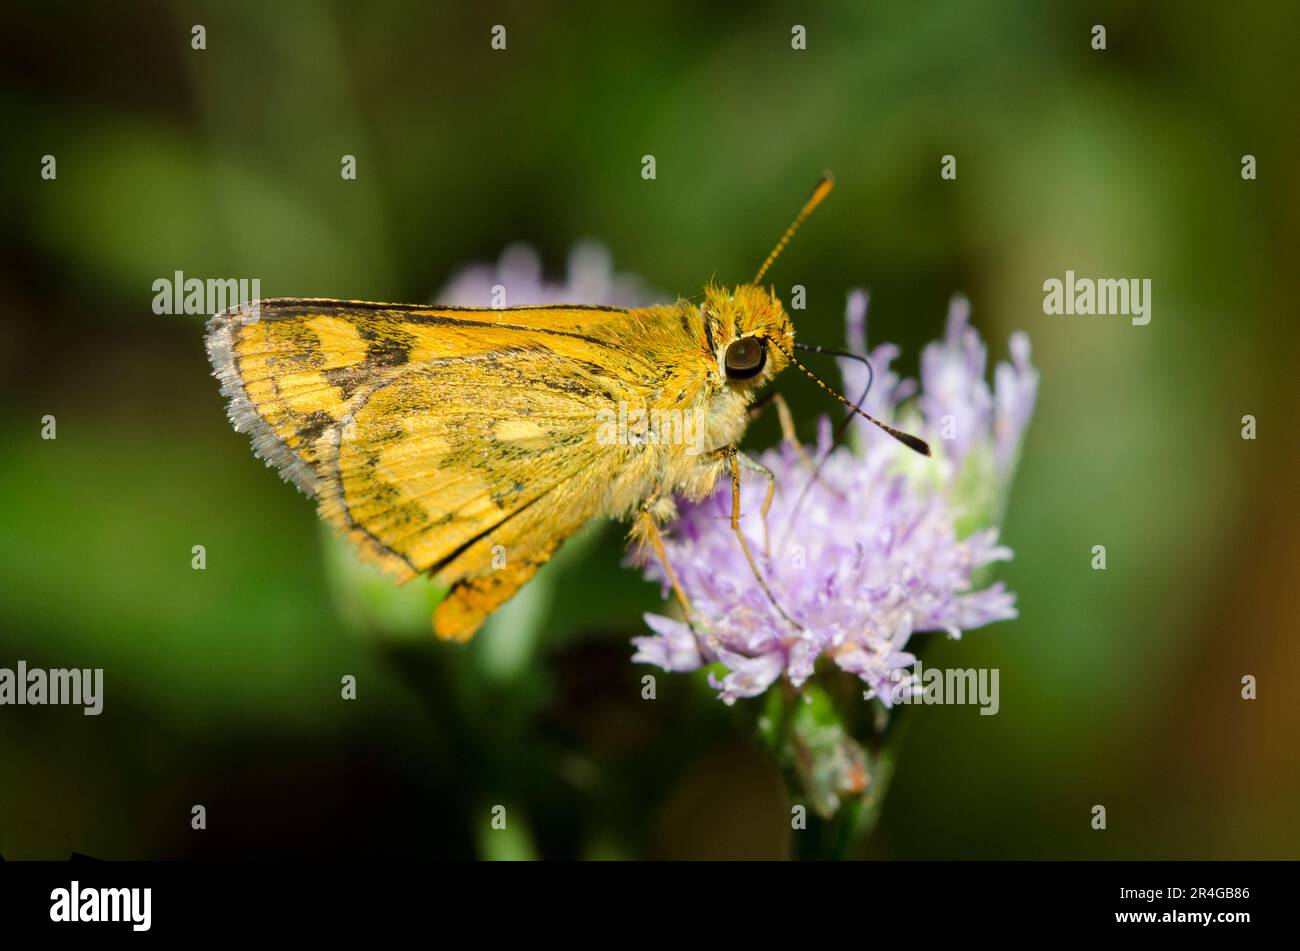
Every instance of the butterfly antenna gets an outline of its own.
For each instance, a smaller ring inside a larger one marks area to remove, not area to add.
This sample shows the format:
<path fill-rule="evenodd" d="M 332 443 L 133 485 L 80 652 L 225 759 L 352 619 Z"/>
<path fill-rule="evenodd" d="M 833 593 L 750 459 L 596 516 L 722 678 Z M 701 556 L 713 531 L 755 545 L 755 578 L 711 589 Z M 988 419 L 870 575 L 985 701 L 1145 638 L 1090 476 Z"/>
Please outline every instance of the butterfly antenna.
<path fill-rule="evenodd" d="M 816 345 L 795 342 L 795 348 L 829 356 L 854 360 L 865 367 L 867 374 L 867 381 L 861 394 L 855 402 L 856 406 L 863 406 L 874 381 L 874 369 L 870 361 L 866 356 L 848 351 L 832 349 Z M 815 470 L 811 482 L 816 481 L 825 463 L 840 444 L 855 414 L 851 410 L 840 422 L 835 429 L 831 443 Z"/>
<path fill-rule="evenodd" d="M 819 181 L 803 207 L 764 261 L 751 283 L 757 285 L 806 219 L 825 198 L 831 190 L 834 184 L 833 176 L 827 171 Z"/>
<path fill-rule="evenodd" d="M 798 515 L 813 486 L 817 483 L 826 464 L 842 441 L 855 414 L 851 410 L 840 421 L 835 429 L 830 443 L 815 465 L 809 479 L 804 485 L 790 510 L 787 533 L 797 522 Z M 867 357 L 860 354 L 796 342 L 795 348 L 832 356 L 852 359 L 864 365 L 867 371 L 867 380 L 862 392 L 855 402 L 859 406 L 863 405 L 874 382 L 874 370 L 870 361 Z M 834 492 L 839 498 L 844 498 L 840 493 Z"/>
<path fill-rule="evenodd" d="M 767 336 L 765 339 L 783 353 L 790 361 L 823 389 L 851 410 L 869 421 L 897 440 L 920 454 L 927 456 L 931 454 L 928 444 L 920 438 L 901 431 L 877 419 L 827 385 L 789 351 L 773 338 Z M 821 351 L 838 355 L 842 355 L 832 351 Z"/>

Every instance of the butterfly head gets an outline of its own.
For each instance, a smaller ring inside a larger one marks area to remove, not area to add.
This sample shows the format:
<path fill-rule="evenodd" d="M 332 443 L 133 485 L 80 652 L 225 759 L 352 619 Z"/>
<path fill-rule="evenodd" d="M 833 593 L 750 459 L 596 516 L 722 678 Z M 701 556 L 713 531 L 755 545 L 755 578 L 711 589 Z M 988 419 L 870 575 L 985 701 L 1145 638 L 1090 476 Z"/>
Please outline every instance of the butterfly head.
<path fill-rule="evenodd" d="M 716 360 L 719 377 L 732 388 L 755 389 L 772 380 L 788 363 L 785 353 L 794 345 L 794 325 L 772 290 L 752 285 L 742 285 L 729 288 L 716 286 L 706 289 L 701 311 L 707 341 Z M 771 341 L 777 341 L 781 346 L 773 346 Z"/>

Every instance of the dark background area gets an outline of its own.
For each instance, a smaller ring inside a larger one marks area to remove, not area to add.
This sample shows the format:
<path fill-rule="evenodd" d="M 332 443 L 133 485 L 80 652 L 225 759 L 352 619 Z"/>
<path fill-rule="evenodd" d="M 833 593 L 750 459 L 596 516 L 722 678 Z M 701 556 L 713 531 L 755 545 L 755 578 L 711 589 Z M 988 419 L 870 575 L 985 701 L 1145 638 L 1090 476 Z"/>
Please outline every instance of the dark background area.
<path fill-rule="evenodd" d="M 925 634 L 927 664 L 1001 668 L 1001 714 L 982 718 L 973 707 L 918 708 L 869 856 L 896 858 L 1295 858 L 1300 850 L 1297 452 L 1297 6 L 1290 4 L 451 4 L 11 3 L 0 36 L 3 125 L 0 248 L 0 666 L 104 667 L 107 699 L 99 718 L 65 707 L 0 707 L 0 853 L 13 857 L 375 856 L 780 857 L 788 853 L 789 805 L 780 779 L 751 738 L 754 709 L 718 704 L 701 675 L 659 675 L 657 701 L 643 701 L 629 643 L 660 593 L 622 563 L 622 529 L 594 525 L 466 649 L 432 642 L 427 588 L 390 590 L 325 535 L 309 503 L 262 466 L 229 425 L 202 348 L 202 317 L 154 315 L 152 282 L 164 276 L 260 277 L 263 294 L 428 301 L 459 267 L 527 241 L 557 276 L 577 240 L 599 239 L 622 270 L 671 295 L 749 278 L 823 168 L 835 170 L 839 186 L 771 273 L 779 294 L 806 285 L 809 309 L 795 314 L 803 340 L 839 343 L 847 290 L 870 287 L 872 340 L 899 342 L 910 374 L 922 344 L 940 335 L 948 297 L 962 291 L 996 360 L 1013 330 L 1028 331 L 1043 381 L 1003 531 L 1017 558 L 998 573 L 1019 596 L 1020 618 L 952 640 Z M 1152 323 L 1045 317 L 1042 282 L 1065 274 L 1152 279 Z M 806 437 L 830 405 L 809 382 L 781 380 Z M 508 807 L 509 834 L 488 831 L 493 805 Z M 757 448 L 778 438 L 767 420 L 748 435 Z M 791 25 L 807 26 L 808 50 L 791 50 Z M 340 700 L 340 677 L 358 678 L 357 700 Z M 207 806 L 208 829 L 190 830 L 193 804 Z M 1240 699 L 1243 675 L 1258 677 L 1259 699 Z M 492 25 L 507 26 L 507 50 L 489 48 Z M 942 155 L 957 156 L 957 180 L 939 178 Z M 1094 544 L 1107 545 L 1108 570 L 1090 569 Z M 1107 50 L 1090 48 L 1092 24 L 1107 26 Z M 1258 181 L 1240 177 L 1245 153 L 1258 157 Z M 342 155 L 357 156 L 357 180 L 341 180 Z M 1242 415 L 1258 419 L 1259 439 L 1240 438 Z M 1096 803 L 1109 809 L 1104 833 L 1088 824 Z M 39 438 L 44 415 L 57 417 L 57 441 Z M 206 546 L 207 570 L 191 570 L 192 545 Z M 206 51 L 190 49 L 193 24 L 206 26 Z M 40 178 L 44 154 L 57 156 L 57 180 Z M 640 178 L 645 153 L 656 155 L 657 180 Z"/>

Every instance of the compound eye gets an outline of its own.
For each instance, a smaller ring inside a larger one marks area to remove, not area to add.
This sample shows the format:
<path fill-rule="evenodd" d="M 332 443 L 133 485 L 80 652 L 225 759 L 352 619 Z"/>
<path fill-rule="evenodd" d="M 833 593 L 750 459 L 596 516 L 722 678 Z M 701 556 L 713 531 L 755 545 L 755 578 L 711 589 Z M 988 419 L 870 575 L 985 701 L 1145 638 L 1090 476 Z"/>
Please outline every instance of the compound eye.
<path fill-rule="evenodd" d="M 766 358 L 766 349 L 762 341 L 753 337 L 746 337 L 735 341 L 728 347 L 724 357 L 724 368 L 727 377 L 732 380 L 742 380 L 749 379 L 759 374 L 765 366 Z"/>

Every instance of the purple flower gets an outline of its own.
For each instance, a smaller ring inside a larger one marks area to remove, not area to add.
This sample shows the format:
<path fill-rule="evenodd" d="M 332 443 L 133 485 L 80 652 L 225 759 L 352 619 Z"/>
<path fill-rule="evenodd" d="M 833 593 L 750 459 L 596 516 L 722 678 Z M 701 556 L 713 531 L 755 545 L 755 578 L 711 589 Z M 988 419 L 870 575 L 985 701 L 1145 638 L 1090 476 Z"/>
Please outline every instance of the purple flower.
<path fill-rule="evenodd" d="M 915 659 L 907 650 L 913 632 L 942 630 L 957 638 L 964 630 L 1015 617 L 1014 596 L 1000 583 L 974 591 L 973 576 L 980 568 L 1013 555 L 997 542 L 996 521 L 1033 405 L 1038 381 L 1023 333 L 1012 337 L 1013 363 L 997 366 L 993 392 L 985 381 L 986 353 L 978 334 L 969 325 L 969 305 L 957 298 L 950 311 L 945 338 L 922 351 L 921 388 L 889 370 L 898 348 L 881 345 L 871 355 L 875 378 L 865 409 L 880 418 L 909 428 L 930 442 L 935 457 L 921 458 L 864 422 L 855 433 L 856 449 L 841 446 L 828 457 L 816 483 L 788 445 L 764 453 L 759 460 L 774 472 L 779 487 L 768 519 L 772 554 L 762 555 L 764 533 L 760 512 L 766 481 L 748 477 L 742 487 L 742 527 L 771 591 L 799 628 L 784 619 L 760 588 L 730 527 L 731 488 L 725 480 L 714 495 L 696 504 L 684 504 L 666 542 L 667 554 L 691 603 L 696 627 L 661 616 L 646 615 L 653 635 L 635 638 L 635 660 L 678 672 L 719 665 L 708 677 L 724 702 L 760 695 L 782 675 L 797 688 L 808 680 L 822 657 L 859 677 L 884 704 Z M 850 295 L 847 319 L 850 348 L 861 353 L 865 344 L 866 294 Z M 866 381 L 864 366 L 844 360 L 845 392 L 857 399 Z M 815 457 L 830 449 L 831 424 L 823 418 Z M 653 558 L 646 566 L 646 575 L 667 587 L 662 568 Z"/>
<path fill-rule="evenodd" d="M 984 379 L 988 353 L 978 333 L 969 325 L 970 307 L 966 298 L 957 296 L 950 305 L 944 340 L 929 344 L 922 350 L 920 407 L 929 430 L 942 434 L 945 424 L 951 428 L 951 435 L 943 438 L 948 461 L 959 468 L 975 447 L 992 449 L 994 469 L 1000 481 L 1008 481 L 1016 463 L 1020 442 L 1033 410 L 1039 377 L 1030 363 L 1030 343 L 1023 331 L 1012 334 L 1009 344 L 1014 363 L 1000 363 L 995 370 L 995 388 L 992 392 Z"/>
<path fill-rule="evenodd" d="M 523 244 L 511 245 L 504 250 L 496 264 L 472 264 L 456 272 L 435 298 L 435 302 L 453 306 L 498 307 L 565 303 L 633 307 L 649 304 L 657 298 L 636 276 L 614 273 L 609 252 L 601 244 L 584 242 L 575 246 L 569 256 L 566 280 L 560 283 L 546 282 L 543 278 L 540 259 L 532 248 Z"/>

